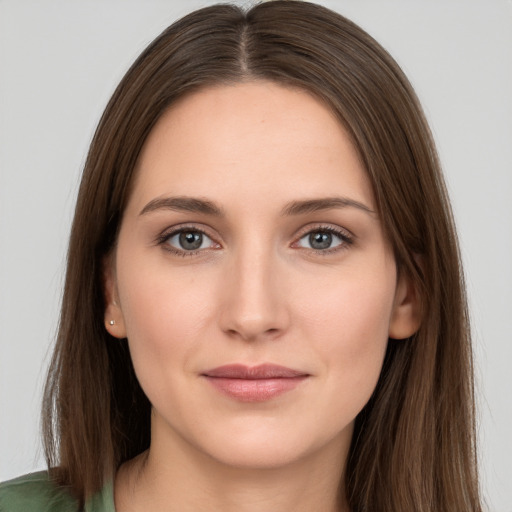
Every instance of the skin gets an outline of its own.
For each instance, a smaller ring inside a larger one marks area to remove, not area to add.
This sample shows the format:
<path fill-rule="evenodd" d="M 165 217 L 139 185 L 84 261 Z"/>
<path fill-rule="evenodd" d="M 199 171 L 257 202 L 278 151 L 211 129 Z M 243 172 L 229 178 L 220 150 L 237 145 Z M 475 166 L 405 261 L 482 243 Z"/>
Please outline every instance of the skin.
<path fill-rule="evenodd" d="M 162 116 L 146 141 L 137 166 L 137 177 L 122 222 L 117 246 L 106 269 L 105 284 L 107 298 L 106 327 L 117 338 L 127 337 L 137 377 L 153 406 L 151 449 L 120 468 L 114 485 L 118 512 L 134 510 L 313 511 L 348 510 L 339 489 L 356 417 L 371 396 L 380 374 L 388 338 L 406 338 L 418 329 L 417 297 L 405 276 L 398 278 L 395 261 L 377 214 L 372 189 L 356 151 L 344 129 L 324 105 L 306 92 L 261 81 L 208 88 L 183 98 Z M 264 402 L 245 403 L 219 393 L 202 375 L 206 370 L 234 362 L 251 366 L 268 362 L 299 370 L 309 376 L 294 389 Z M 155 201 L 173 196 L 204 199 L 221 209 L 223 215 L 158 207 Z M 337 197 L 360 204 L 320 208 L 316 211 L 285 212 L 292 202 Z M 186 253 L 175 232 L 183 228 L 204 232 L 200 250 Z M 327 249 L 314 249 L 309 234 L 329 237 L 328 230 L 336 230 Z"/>

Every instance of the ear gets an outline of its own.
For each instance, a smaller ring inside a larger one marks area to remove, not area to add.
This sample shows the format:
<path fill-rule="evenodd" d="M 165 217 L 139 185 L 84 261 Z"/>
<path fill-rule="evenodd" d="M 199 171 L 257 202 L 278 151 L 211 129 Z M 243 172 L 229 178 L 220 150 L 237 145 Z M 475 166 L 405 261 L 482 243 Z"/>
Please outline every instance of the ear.
<path fill-rule="evenodd" d="M 411 278 L 405 272 L 401 272 L 398 277 L 393 308 L 389 328 L 389 338 L 400 340 L 408 338 L 417 332 L 421 323 L 421 299 L 417 290 Z"/>
<path fill-rule="evenodd" d="M 112 336 L 120 339 L 126 337 L 126 331 L 124 319 L 119 302 L 117 287 L 117 280 L 115 270 L 114 257 L 110 255 L 103 260 L 103 285 L 105 301 L 105 309 L 104 322 L 106 329 Z"/>

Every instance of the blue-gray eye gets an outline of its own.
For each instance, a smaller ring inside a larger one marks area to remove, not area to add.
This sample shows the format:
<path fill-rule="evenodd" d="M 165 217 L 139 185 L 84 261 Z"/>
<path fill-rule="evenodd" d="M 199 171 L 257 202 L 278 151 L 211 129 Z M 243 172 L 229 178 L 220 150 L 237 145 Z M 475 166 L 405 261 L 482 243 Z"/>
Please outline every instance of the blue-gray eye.
<path fill-rule="evenodd" d="M 177 249 L 188 251 L 193 251 L 207 248 L 211 246 L 213 242 L 208 236 L 201 232 L 196 230 L 182 230 L 175 233 L 167 239 L 166 243 Z"/>
<path fill-rule="evenodd" d="M 341 245 L 345 242 L 342 236 L 326 230 L 317 230 L 309 233 L 299 239 L 298 246 L 316 250 L 322 250 L 331 249 Z"/>

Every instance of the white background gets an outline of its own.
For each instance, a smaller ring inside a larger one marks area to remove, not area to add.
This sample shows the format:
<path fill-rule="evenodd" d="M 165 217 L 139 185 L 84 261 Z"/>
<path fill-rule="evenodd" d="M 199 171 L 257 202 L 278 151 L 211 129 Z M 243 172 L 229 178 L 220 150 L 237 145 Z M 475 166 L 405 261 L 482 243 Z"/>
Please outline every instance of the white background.
<path fill-rule="evenodd" d="M 195 0 L 0 0 L 0 481 L 44 466 L 38 438 L 40 396 L 49 353 L 56 329 L 68 233 L 81 169 L 95 125 L 111 93 L 131 62 L 160 31 L 181 15 L 212 2 Z M 389 50 L 410 77 L 423 103 L 439 147 L 459 229 L 469 291 L 474 331 L 479 409 L 479 434 L 483 487 L 490 511 L 512 512 L 512 48 L 512 0 L 327 0 L 320 2 L 359 23 Z"/>

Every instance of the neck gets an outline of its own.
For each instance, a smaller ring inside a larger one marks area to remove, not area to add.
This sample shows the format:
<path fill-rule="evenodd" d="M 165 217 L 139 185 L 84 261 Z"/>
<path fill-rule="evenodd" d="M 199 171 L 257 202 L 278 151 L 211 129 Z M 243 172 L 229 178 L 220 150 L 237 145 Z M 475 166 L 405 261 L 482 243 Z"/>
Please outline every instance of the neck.
<path fill-rule="evenodd" d="M 326 445 L 321 450 L 285 464 L 274 467 L 243 467 L 226 464 L 194 449 L 183 438 L 180 443 L 172 442 L 171 446 L 158 436 L 154 436 L 149 450 L 121 467 L 116 478 L 115 487 L 116 512 L 135 512 L 145 510 L 157 512 L 168 512 L 172 511 L 189 512 L 200 510 L 206 512 L 254 512 L 264 510 L 279 512 L 348 512 L 341 484 L 343 476 L 343 470 L 348 448 L 338 441 Z"/>

